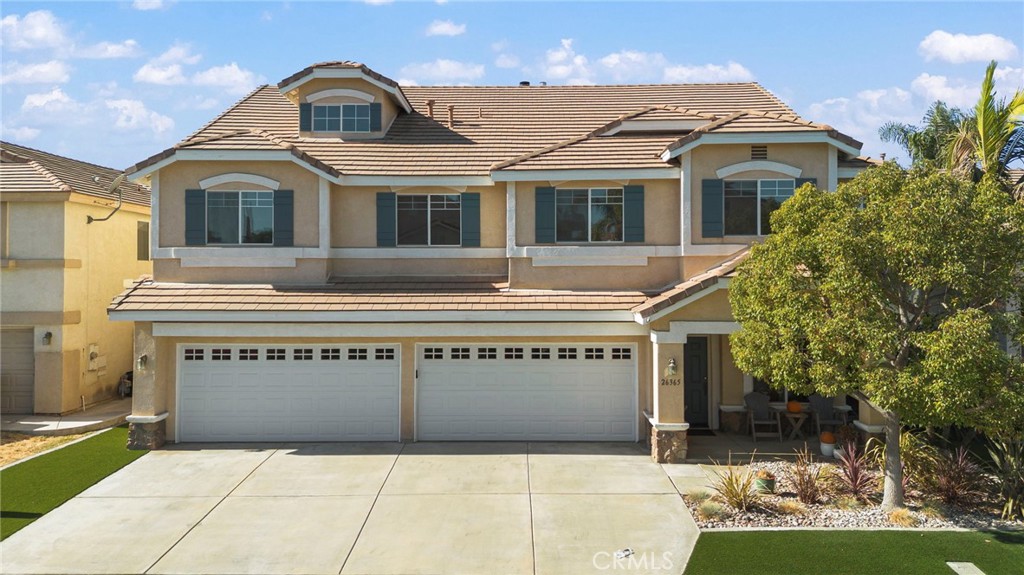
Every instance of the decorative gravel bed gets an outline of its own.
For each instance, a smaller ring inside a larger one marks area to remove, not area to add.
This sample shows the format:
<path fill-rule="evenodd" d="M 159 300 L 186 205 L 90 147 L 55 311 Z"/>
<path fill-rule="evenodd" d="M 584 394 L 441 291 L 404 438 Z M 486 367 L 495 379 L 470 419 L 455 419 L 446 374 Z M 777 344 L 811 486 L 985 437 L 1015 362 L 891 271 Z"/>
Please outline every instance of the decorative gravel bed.
<path fill-rule="evenodd" d="M 777 477 L 775 493 L 760 495 L 756 509 L 740 512 L 731 508 L 712 491 L 708 491 L 721 506 L 723 514 L 716 518 L 706 517 L 699 511 L 700 503 L 689 494 L 684 498 L 700 529 L 787 527 L 797 528 L 820 527 L 855 529 L 888 528 L 901 527 L 890 520 L 889 516 L 878 507 L 881 497 L 881 481 L 879 477 L 879 490 L 869 503 L 850 508 L 842 508 L 836 504 L 850 505 L 850 499 L 845 497 L 838 487 L 839 467 L 830 463 L 814 463 L 819 467 L 824 466 L 822 473 L 823 497 L 817 504 L 803 505 L 799 503 L 789 478 L 791 462 L 755 462 L 749 466 L 752 473 L 767 469 Z M 998 504 L 991 500 L 981 500 L 974 508 L 948 507 L 923 501 L 918 494 L 912 491 L 906 502 L 909 513 L 912 517 L 912 524 L 902 526 L 917 528 L 1024 529 L 1024 522 L 999 520 L 998 515 Z M 795 506 L 798 510 L 788 512 L 780 511 L 780 503 L 785 508 Z"/>

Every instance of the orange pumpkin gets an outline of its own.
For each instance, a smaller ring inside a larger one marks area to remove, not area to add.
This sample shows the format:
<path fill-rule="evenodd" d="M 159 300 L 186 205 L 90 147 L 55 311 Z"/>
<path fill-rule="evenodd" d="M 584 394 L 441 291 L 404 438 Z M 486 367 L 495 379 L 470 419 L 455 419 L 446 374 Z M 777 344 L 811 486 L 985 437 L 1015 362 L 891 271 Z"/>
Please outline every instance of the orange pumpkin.
<path fill-rule="evenodd" d="M 797 401 L 789 401 L 787 404 L 787 411 L 794 413 L 800 413 L 802 410 L 802 405 Z"/>
<path fill-rule="evenodd" d="M 825 431 L 820 434 L 820 439 L 821 443 L 834 444 L 835 442 L 835 437 L 833 433 L 828 431 Z"/>

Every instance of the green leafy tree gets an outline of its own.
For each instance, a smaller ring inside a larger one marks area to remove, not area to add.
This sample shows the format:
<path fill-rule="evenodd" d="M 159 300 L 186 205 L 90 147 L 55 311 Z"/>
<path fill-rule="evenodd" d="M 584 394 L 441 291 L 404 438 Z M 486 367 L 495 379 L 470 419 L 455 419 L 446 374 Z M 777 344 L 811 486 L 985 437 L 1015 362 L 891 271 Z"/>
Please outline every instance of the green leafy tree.
<path fill-rule="evenodd" d="M 914 164 L 929 163 L 936 165 L 942 164 L 947 160 L 949 146 L 966 116 L 958 108 L 949 108 L 943 101 L 936 101 L 924 116 L 921 127 L 910 124 L 895 122 L 886 122 L 879 130 L 879 136 L 882 141 L 896 143 L 906 150 Z"/>
<path fill-rule="evenodd" d="M 883 508 L 903 506 L 899 444 L 902 425 L 962 425 L 993 433 L 1021 433 L 1024 428 L 1024 374 L 1019 357 L 1007 352 L 1000 338 L 1021 342 L 1020 314 L 1003 304 L 1024 301 L 1024 208 L 988 178 L 978 184 L 929 167 L 904 171 L 892 161 L 861 174 L 832 193 L 805 184 L 771 216 L 772 235 L 762 244 L 755 244 L 730 287 L 731 304 L 740 329 L 731 336 L 733 354 L 740 369 L 798 393 L 848 394 L 868 403 L 884 415 L 886 440 Z"/>

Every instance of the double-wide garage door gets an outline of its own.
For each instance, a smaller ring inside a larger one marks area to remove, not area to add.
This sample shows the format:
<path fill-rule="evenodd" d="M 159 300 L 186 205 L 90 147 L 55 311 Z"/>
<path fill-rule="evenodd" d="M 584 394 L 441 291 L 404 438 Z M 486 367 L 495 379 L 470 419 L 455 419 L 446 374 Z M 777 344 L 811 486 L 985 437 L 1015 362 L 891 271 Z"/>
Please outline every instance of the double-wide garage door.
<path fill-rule="evenodd" d="M 394 441 L 400 438 L 400 349 L 393 345 L 210 345 L 180 345 L 178 367 L 178 441 Z M 468 440 L 635 441 L 637 422 L 635 349 L 629 345 L 565 344 L 455 345 L 445 344 L 417 346 L 415 423 L 418 440 Z"/>
<path fill-rule="evenodd" d="M 294 346 L 212 345 L 181 347 L 179 362 L 178 441 L 397 441 L 399 437 L 399 359 L 397 346 L 348 346 L 314 345 Z"/>

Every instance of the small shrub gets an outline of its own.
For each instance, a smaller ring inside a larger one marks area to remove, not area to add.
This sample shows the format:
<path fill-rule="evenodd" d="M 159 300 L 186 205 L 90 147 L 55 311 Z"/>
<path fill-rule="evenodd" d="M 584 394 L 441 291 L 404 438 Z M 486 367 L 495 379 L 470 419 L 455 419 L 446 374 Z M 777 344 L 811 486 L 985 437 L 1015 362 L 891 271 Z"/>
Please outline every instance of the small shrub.
<path fill-rule="evenodd" d="M 798 501 L 790 500 L 783 500 L 778 503 L 776 507 L 777 511 L 781 514 L 790 515 L 802 515 L 806 513 L 807 509 L 803 504 Z"/>
<path fill-rule="evenodd" d="M 843 445 L 843 449 L 838 461 L 840 472 L 839 477 L 843 491 L 861 501 L 866 501 L 876 488 L 876 479 L 869 469 L 868 459 L 863 453 L 859 453 L 855 442 L 849 442 Z"/>
<path fill-rule="evenodd" d="M 851 496 L 842 496 L 836 499 L 835 504 L 837 508 L 845 510 L 855 510 L 863 507 L 863 502 L 858 498 Z"/>
<path fill-rule="evenodd" d="M 701 489 L 696 489 L 688 492 L 687 495 L 688 499 L 693 502 L 699 504 L 709 500 L 712 495 L 708 491 Z"/>
<path fill-rule="evenodd" d="M 934 459 L 934 466 L 928 482 L 929 486 L 940 499 L 948 505 L 962 505 L 978 497 L 982 491 L 983 483 L 983 478 L 980 467 L 972 460 L 966 447 L 962 446 L 951 451 L 943 451 Z"/>
<path fill-rule="evenodd" d="M 922 504 L 919 513 L 926 517 L 937 519 L 944 519 L 947 515 L 947 511 L 945 507 L 933 501 L 929 501 Z"/>
<path fill-rule="evenodd" d="M 741 511 L 745 511 L 756 506 L 758 494 L 755 488 L 755 475 L 747 468 L 732 466 L 731 463 L 723 469 L 715 469 L 713 478 L 711 476 L 712 489 L 720 495 L 729 506 Z"/>
<path fill-rule="evenodd" d="M 902 483 L 904 492 L 907 492 L 911 482 L 920 482 L 920 479 L 927 476 L 934 464 L 936 449 L 926 441 L 923 434 L 902 430 L 900 436 L 900 453 L 902 472 Z M 885 441 L 875 437 L 871 437 L 864 448 L 869 461 L 880 470 L 884 472 L 885 452 Z"/>
<path fill-rule="evenodd" d="M 728 513 L 724 507 L 716 501 L 706 500 L 698 506 L 698 514 L 701 519 L 707 521 L 720 521 L 728 517 Z"/>
<path fill-rule="evenodd" d="M 898 508 L 889 513 L 889 519 L 890 523 L 903 527 L 913 527 L 918 524 L 918 520 L 907 508 Z"/>
<path fill-rule="evenodd" d="M 999 497 L 1002 502 L 1001 518 L 1008 520 L 1024 519 L 1024 441 L 998 438 L 992 438 L 990 442 L 988 449 L 992 462 L 990 470 L 994 475 Z"/>
<path fill-rule="evenodd" d="M 837 443 L 845 447 L 849 443 L 859 444 L 860 434 L 856 427 L 847 424 L 838 427 L 836 431 Z"/>
<path fill-rule="evenodd" d="M 804 446 L 803 450 L 797 450 L 797 458 L 790 468 L 790 480 L 799 501 L 805 504 L 815 504 L 821 496 L 821 468 L 813 463 L 813 457 L 808 447 Z"/>

